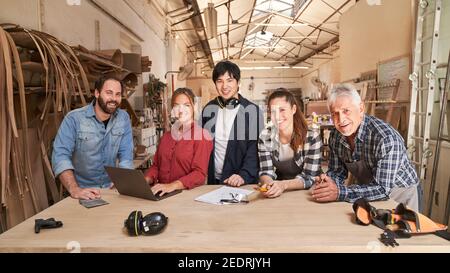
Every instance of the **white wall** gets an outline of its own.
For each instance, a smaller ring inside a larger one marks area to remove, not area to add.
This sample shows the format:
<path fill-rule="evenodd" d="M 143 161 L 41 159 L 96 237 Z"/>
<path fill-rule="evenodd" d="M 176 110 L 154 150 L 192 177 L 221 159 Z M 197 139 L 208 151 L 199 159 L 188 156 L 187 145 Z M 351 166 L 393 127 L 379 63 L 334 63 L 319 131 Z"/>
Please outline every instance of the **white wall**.
<path fill-rule="evenodd" d="M 47 32 L 70 45 L 82 45 L 91 50 L 95 49 L 96 34 L 95 29 L 95 21 L 98 20 L 100 25 L 100 49 L 121 48 L 121 36 L 127 36 L 132 42 L 141 47 L 143 56 L 148 56 L 152 62 L 151 72 L 162 81 L 165 81 L 164 76 L 167 71 L 173 69 L 178 70 L 178 67 L 185 63 L 185 44 L 180 40 L 174 40 L 169 48 L 169 42 L 165 40 L 165 19 L 147 0 L 93 0 L 126 27 L 122 26 L 109 16 L 99 9 L 88 0 L 81 0 L 81 6 L 69 6 L 65 0 L 0 0 L 0 23 L 14 23 L 26 27 Z M 142 86 L 140 86 L 134 96 L 130 98 L 130 103 L 139 109 L 142 105 Z M 186 85 L 185 81 L 178 81 L 176 79 L 175 86 L 177 87 Z M 141 82 L 148 82 L 148 73 L 144 73 Z M 42 25 L 39 24 L 40 13 L 42 18 Z"/>
<path fill-rule="evenodd" d="M 267 70 L 241 70 L 240 90 L 240 94 L 250 100 L 256 102 L 265 100 L 266 96 L 265 91 L 272 90 L 280 87 L 289 88 L 302 88 L 299 82 L 300 76 L 299 70 L 293 69 L 269 69 Z M 187 84 L 198 96 L 202 95 L 202 101 L 203 105 L 211 99 L 217 96 L 217 94 L 212 78 L 204 76 L 206 77 L 199 77 L 188 79 Z M 250 77 L 254 77 L 253 81 L 254 83 L 254 91 L 249 91 L 249 86 L 252 81 Z"/>
<path fill-rule="evenodd" d="M 299 84 L 300 71 L 296 69 L 270 69 L 268 70 L 247 70 L 241 71 L 241 81 L 240 90 L 241 94 L 251 100 L 259 101 L 264 100 L 266 96 L 265 92 L 281 87 L 288 88 L 302 88 Z M 252 92 L 249 91 L 249 85 L 252 81 L 250 76 L 254 76 L 254 91 Z"/>
<path fill-rule="evenodd" d="M 411 23 L 411 0 L 382 0 L 380 5 L 369 5 L 367 1 L 359 1 L 340 17 L 340 41 L 341 81 L 347 81 L 359 77 L 360 73 L 375 70 L 378 62 L 411 53 L 412 30 Z"/>
<path fill-rule="evenodd" d="M 0 0 L 0 23 L 13 23 L 20 24 L 24 27 L 38 29 L 38 1 L 34 0 L 33 1 L 27 0 L 20 0 L 16 1 L 6 0 Z"/>
<path fill-rule="evenodd" d="M 331 88 L 333 84 L 339 83 L 341 81 L 340 74 L 340 63 L 339 50 L 336 50 L 331 56 L 327 56 L 331 59 L 312 59 L 307 61 L 312 61 L 313 65 L 311 69 L 305 70 L 300 78 L 299 82 L 302 87 L 303 91 L 303 96 L 313 98 L 313 93 L 318 93 L 318 88 L 310 82 L 313 77 L 318 77 L 321 81 L 327 84 L 329 89 Z"/>

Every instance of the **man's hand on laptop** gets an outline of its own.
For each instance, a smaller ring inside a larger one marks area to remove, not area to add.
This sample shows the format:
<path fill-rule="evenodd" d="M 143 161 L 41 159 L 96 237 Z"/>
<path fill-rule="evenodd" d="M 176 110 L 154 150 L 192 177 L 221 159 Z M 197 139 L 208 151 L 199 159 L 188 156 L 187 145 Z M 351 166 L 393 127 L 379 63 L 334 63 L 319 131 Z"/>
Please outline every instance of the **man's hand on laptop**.
<path fill-rule="evenodd" d="M 97 199 L 101 197 L 100 195 L 100 191 L 98 189 L 92 188 L 83 188 L 78 187 L 71 189 L 69 192 L 72 198 L 77 199 L 81 199 L 88 200 Z"/>

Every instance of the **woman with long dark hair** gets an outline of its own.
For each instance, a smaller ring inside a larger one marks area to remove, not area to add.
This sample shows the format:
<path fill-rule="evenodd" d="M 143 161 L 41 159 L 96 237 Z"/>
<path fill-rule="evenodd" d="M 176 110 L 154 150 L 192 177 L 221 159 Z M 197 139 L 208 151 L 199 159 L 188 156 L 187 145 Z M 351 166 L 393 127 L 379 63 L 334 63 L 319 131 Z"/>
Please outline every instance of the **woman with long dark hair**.
<path fill-rule="evenodd" d="M 307 189 L 311 187 L 314 181 L 314 177 L 320 175 L 321 147 L 322 145 L 319 132 L 309 130 L 304 116 L 294 95 L 285 88 L 278 88 L 268 97 L 268 108 L 270 115 L 271 121 L 265 129 L 261 132 L 258 142 L 258 150 L 260 165 L 260 182 L 267 191 L 262 192 L 266 197 L 273 198 L 279 196 L 286 190 L 292 190 Z"/>

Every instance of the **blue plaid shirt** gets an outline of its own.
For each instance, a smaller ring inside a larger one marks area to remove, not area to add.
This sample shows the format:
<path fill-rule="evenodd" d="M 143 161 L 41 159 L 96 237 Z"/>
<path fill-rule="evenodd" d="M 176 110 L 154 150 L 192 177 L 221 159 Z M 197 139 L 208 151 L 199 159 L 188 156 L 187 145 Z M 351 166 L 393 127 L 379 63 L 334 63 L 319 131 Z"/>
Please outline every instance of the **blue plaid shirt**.
<path fill-rule="evenodd" d="M 365 198 L 369 201 L 382 200 L 387 199 L 393 187 L 408 187 L 418 183 L 419 179 L 413 166 L 407 155 L 404 140 L 396 130 L 384 121 L 369 115 L 365 115 L 359 127 L 355 141 L 355 149 L 352 155 L 350 147 L 344 136 L 335 129 L 331 131 L 329 142 L 330 150 L 330 154 L 329 169 L 327 173 L 336 183 L 339 191 L 338 200 L 342 201 L 353 202 L 360 198 Z M 352 161 L 361 160 L 370 168 L 374 178 L 369 183 L 361 185 L 354 184 L 347 186 L 343 184 L 348 175 L 348 171 L 344 162 Z"/>

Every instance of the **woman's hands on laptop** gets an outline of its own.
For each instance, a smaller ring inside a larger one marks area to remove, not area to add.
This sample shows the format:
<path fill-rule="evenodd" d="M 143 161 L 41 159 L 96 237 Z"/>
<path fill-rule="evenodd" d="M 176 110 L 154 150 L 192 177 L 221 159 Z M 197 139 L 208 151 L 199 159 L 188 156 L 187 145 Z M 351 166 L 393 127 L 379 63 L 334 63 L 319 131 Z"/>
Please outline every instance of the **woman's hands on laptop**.
<path fill-rule="evenodd" d="M 179 189 L 183 190 L 185 187 L 181 181 L 178 180 L 174 181 L 175 182 L 165 184 L 157 183 L 151 188 L 152 191 L 154 195 L 161 196 L 165 195 L 164 194 L 172 192 Z"/>

